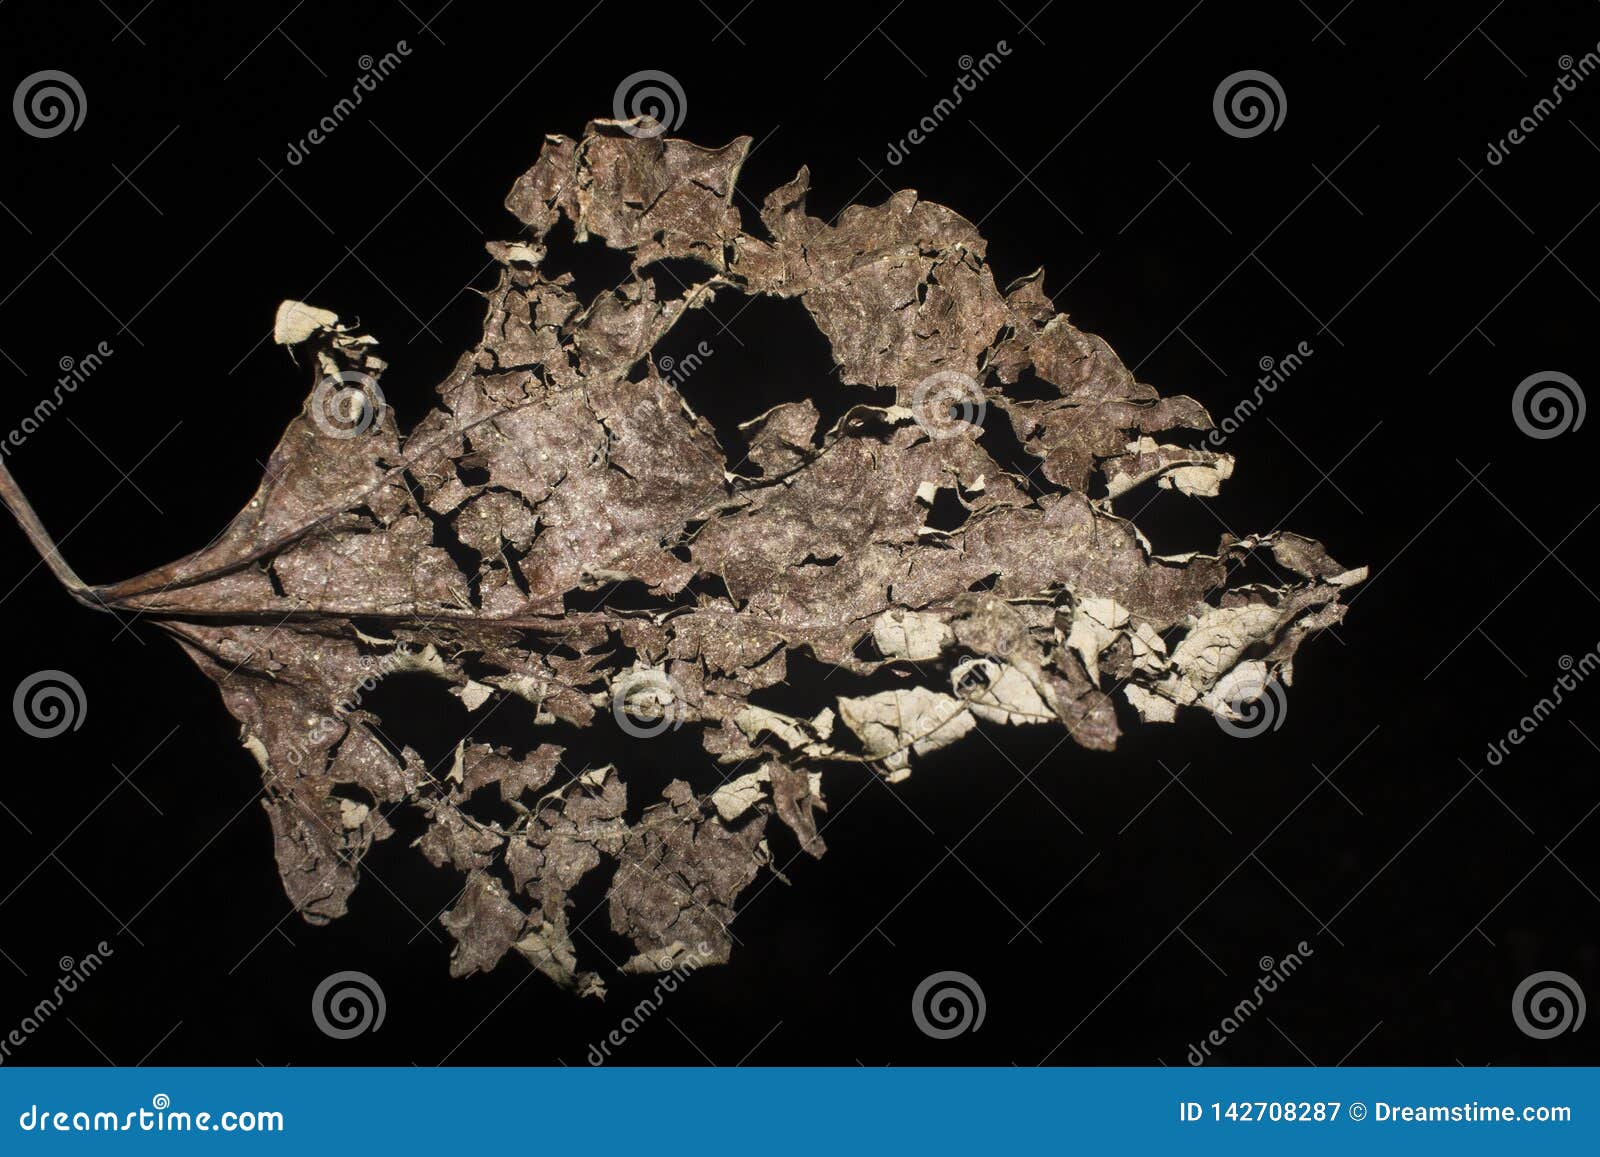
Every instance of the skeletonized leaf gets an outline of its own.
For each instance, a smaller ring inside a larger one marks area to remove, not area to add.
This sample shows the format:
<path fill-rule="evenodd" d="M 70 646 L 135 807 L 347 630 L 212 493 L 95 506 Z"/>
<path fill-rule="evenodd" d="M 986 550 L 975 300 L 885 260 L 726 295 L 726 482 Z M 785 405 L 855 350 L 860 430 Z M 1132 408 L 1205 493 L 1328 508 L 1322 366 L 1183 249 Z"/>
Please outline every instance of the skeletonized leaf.
<path fill-rule="evenodd" d="M 395 811 L 415 808 L 427 822 L 417 850 L 463 885 L 442 922 L 455 938 L 454 974 L 490 969 L 513 953 L 576 993 L 604 993 L 603 977 L 581 964 L 573 929 L 595 915 L 635 946 L 625 972 L 726 960 L 739 896 L 771 862 L 766 825 L 775 814 L 813 855 L 824 850 L 823 767 L 854 760 L 893 780 L 978 726 L 1064 726 L 1084 749 L 1108 750 L 1120 733 L 1111 697 L 1120 691 L 1147 721 L 1169 720 L 1181 705 L 1226 710 L 1230 672 L 1288 682 L 1299 643 L 1342 618 L 1341 594 L 1363 577 L 1299 535 L 1223 536 L 1215 553 L 1160 559 L 1110 500 L 1148 481 L 1206 497 L 1231 475 L 1234 459 L 1181 441 L 1212 426 L 1199 403 L 1140 384 L 1102 339 L 1078 330 L 1045 293 L 1042 271 L 1000 290 L 975 225 L 908 190 L 826 221 L 807 213 L 808 171 L 767 195 L 749 232 L 734 191 L 749 137 L 713 149 L 643 131 L 644 123 L 596 120 L 579 139 L 552 135 L 506 201 L 528 235 L 487 247 L 498 264 L 480 343 L 461 357 L 427 416 L 403 433 L 384 402 L 376 342 L 315 305 L 285 301 L 274 334 L 315 369 L 313 392 L 272 453 L 258 491 L 211 545 L 146 575 L 90 587 L 68 568 L 2 463 L 0 495 L 77 600 L 162 625 L 217 685 L 260 769 L 280 874 L 293 904 L 314 924 L 343 916 L 371 844 L 392 836 Z M 723 445 L 651 353 L 687 312 L 732 295 L 795 298 L 831 345 L 840 380 L 815 389 L 893 388 L 892 403 L 868 392 L 827 430 L 810 400 L 748 416 L 740 445 Z M 362 697 L 384 677 L 419 672 L 478 717 L 504 709 L 526 718 L 527 742 L 513 749 L 464 740 L 442 768 L 389 741 Z M 687 727 L 727 776 L 703 795 L 680 779 L 630 813 L 628 766 L 574 767 L 550 728 L 620 728 L 639 739 Z M 548 233 L 565 218 L 579 240 L 626 252 L 634 272 L 616 288 L 584 301 L 567 271 L 546 267 Z M 787 682 L 795 655 L 838 671 L 802 715 L 774 710 L 762 694 Z M 569 596 L 628 582 L 649 592 L 646 606 L 569 610 Z M 704 272 L 666 301 L 644 267 L 663 258 L 692 259 Z M 996 462 L 984 433 L 1005 426 L 1037 461 L 1026 480 Z M 614 872 L 603 914 L 573 911 L 573 890 L 597 870 Z M 1254 554 L 1277 582 L 1229 587 L 1229 565 Z M 957 528 L 929 526 L 932 507 L 948 491 L 964 512 Z M 473 810 L 490 788 L 501 806 L 489 817 Z"/>

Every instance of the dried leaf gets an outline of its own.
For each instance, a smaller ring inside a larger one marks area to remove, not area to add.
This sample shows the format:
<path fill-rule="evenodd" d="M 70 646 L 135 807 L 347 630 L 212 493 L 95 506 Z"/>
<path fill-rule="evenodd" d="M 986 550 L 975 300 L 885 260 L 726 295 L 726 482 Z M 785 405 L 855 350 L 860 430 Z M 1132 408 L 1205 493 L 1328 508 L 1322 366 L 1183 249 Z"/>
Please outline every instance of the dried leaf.
<path fill-rule="evenodd" d="M 812 854 L 822 854 L 823 766 L 864 762 L 892 781 L 979 725 L 1065 726 L 1083 748 L 1110 749 L 1120 733 L 1111 697 L 1120 690 L 1145 721 L 1170 721 L 1180 705 L 1233 713 L 1239 685 L 1288 684 L 1299 643 L 1343 617 L 1342 592 L 1363 577 L 1298 535 L 1224 536 L 1215 554 L 1160 558 L 1110 501 L 1147 481 L 1206 497 L 1232 474 L 1233 458 L 1180 440 L 1212 428 L 1200 404 L 1138 383 L 1103 339 L 1078 331 L 1044 293 L 1042 271 L 1001 292 L 971 222 L 906 190 L 825 221 L 807 214 L 808 171 L 765 197 L 758 232 L 745 231 L 734 187 L 750 138 L 712 149 L 661 136 L 651 122 L 599 120 L 578 140 L 553 135 L 506 202 L 532 236 L 487 247 L 499 265 L 481 339 L 440 386 L 437 406 L 404 436 L 384 403 L 376 342 L 311 304 L 284 302 L 274 336 L 315 365 L 315 388 L 271 456 L 258 492 L 211 546 L 143 576 L 97 587 L 68 568 L 2 463 L 0 494 L 57 576 L 81 603 L 161 624 L 218 686 L 261 770 L 280 872 L 289 898 L 312 923 L 342 916 L 370 845 L 393 834 L 387 817 L 408 806 L 428 820 L 419 851 L 465 884 L 442 921 L 456 939 L 454 975 L 492 968 L 513 949 L 552 980 L 581 994 L 604 994 L 603 980 L 579 965 L 571 894 L 591 872 L 612 870 L 607 917 L 636 950 L 623 971 L 665 971 L 692 950 L 705 962 L 726 960 L 738 896 L 770 861 L 765 826 L 774 813 Z M 893 403 L 869 394 L 824 432 L 812 401 L 783 404 L 741 424 L 742 445 L 723 446 L 651 355 L 687 312 L 729 293 L 797 298 L 831 345 L 842 386 L 892 387 Z M 422 672 L 476 713 L 525 700 L 532 733 L 522 751 L 462 742 L 448 771 L 384 743 L 358 691 L 394 671 Z M 627 768 L 569 768 L 541 727 L 619 727 L 639 737 L 688 726 L 729 778 L 703 797 L 678 780 L 629 822 Z M 549 232 L 565 218 L 578 240 L 626 252 L 634 272 L 616 289 L 582 301 L 567 271 L 547 268 Z M 751 699 L 787 679 L 792 656 L 904 685 L 857 695 L 817 685 L 807 717 L 784 715 Z M 991 423 L 1006 423 L 1037 464 L 1028 480 L 1002 469 L 981 438 Z M 648 607 L 569 611 L 567 597 L 628 581 L 650 592 Z M 693 259 L 705 272 L 677 298 L 662 301 L 645 267 L 662 258 Z M 1291 574 L 1276 585 L 1228 585 L 1229 565 L 1254 554 Z M 966 515 L 956 529 L 928 525 L 932 506 L 950 490 Z M 489 787 L 515 819 L 474 816 L 473 796 Z M 1056 395 L 1024 399 L 1007 392 L 1026 374 Z"/>

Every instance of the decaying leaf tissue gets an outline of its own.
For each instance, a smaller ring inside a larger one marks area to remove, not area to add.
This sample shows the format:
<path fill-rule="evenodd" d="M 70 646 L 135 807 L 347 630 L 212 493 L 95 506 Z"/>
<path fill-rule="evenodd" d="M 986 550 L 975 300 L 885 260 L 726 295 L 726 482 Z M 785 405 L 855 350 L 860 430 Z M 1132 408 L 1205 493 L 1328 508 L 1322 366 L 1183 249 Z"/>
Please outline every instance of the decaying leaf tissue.
<path fill-rule="evenodd" d="M 315 390 L 274 451 L 258 493 L 210 547 L 136 579 L 88 587 L 65 564 L 2 464 L 0 492 L 52 569 L 82 603 L 159 622 L 217 684 L 261 770 L 281 878 L 295 906 L 313 924 L 344 915 L 364 856 L 402 806 L 426 815 L 421 854 L 464 877 L 458 902 L 441 918 L 455 938 L 453 974 L 490 969 L 514 951 L 563 987 L 603 994 L 603 978 L 578 966 L 569 893 L 610 860 L 609 923 L 635 946 L 625 972 L 666 971 L 689 953 L 724 961 L 738 896 L 770 862 L 765 829 L 774 815 L 819 856 L 828 764 L 855 760 L 892 781 L 911 775 L 921 757 L 985 725 L 1062 727 L 1085 749 L 1112 749 L 1119 735 L 1114 696 L 1151 722 L 1191 705 L 1234 719 L 1270 680 L 1288 683 L 1299 643 L 1342 618 L 1341 594 L 1366 573 L 1338 565 L 1317 542 L 1286 533 L 1222 538 L 1217 555 L 1156 556 L 1135 525 L 1111 513 L 1111 499 L 1144 482 L 1210 496 L 1233 469 L 1230 455 L 1194 446 L 1212 422 L 1198 402 L 1138 384 L 1111 349 L 1054 310 L 1039 272 L 1000 292 L 972 223 L 905 190 L 876 207 L 850 206 L 831 224 L 806 213 L 807 171 L 767 195 L 747 233 L 734 187 L 750 138 L 712 149 L 661 136 L 652 121 L 595 121 L 579 140 L 554 135 L 506 201 L 527 235 L 487 246 L 500 265 L 481 339 L 439 388 L 438 405 L 405 437 L 382 402 L 376 342 L 311 304 L 284 303 L 276 339 L 315 366 Z M 685 312 L 732 293 L 797 298 L 831 346 L 839 381 L 815 387 L 868 395 L 826 430 L 809 399 L 748 416 L 741 445 L 723 445 L 651 352 Z M 476 714 L 517 700 L 531 722 L 521 748 L 462 741 L 443 767 L 388 742 L 356 692 L 376 674 L 424 672 Z M 703 795 L 679 781 L 631 814 L 627 766 L 572 767 L 540 733 L 572 728 L 691 729 L 728 777 Z M 580 240 L 627 253 L 634 273 L 615 289 L 581 301 L 566 270 L 546 268 L 547 238 L 564 217 Z M 808 714 L 788 715 L 759 704 L 798 655 L 840 671 Z M 999 466 L 981 436 L 1003 422 L 1034 461 L 1028 478 Z M 669 257 L 703 270 L 680 296 L 664 301 L 646 267 Z M 1255 553 L 1283 581 L 1229 586 L 1229 564 Z M 647 606 L 612 610 L 599 595 L 625 581 L 648 591 Z M 954 529 L 928 525 L 933 505 L 955 499 L 962 515 Z"/>

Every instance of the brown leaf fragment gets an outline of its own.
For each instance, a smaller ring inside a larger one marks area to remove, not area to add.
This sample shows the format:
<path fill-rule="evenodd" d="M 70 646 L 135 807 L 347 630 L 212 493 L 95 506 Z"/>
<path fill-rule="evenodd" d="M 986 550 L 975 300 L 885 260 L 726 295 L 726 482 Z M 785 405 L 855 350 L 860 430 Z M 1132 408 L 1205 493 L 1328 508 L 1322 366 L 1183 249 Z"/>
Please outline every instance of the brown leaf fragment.
<path fill-rule="evenodd" d="M 453 977 L 468 976 L 475 972 L 491 970 L 519 938 L 526 922 L 526 915 L 510 901 L 502 883 L 481 871 L 473 871 L 456 906 L 440 916 L 440 921 L 452 934 L 457 942 L 451 956 L 450 970 Z"/>
<path fill-rule="evenodd" d="M 498 785 L 500 799 L 508 802 L 538 791 L 552 780 L 560 767 L 561 747 L 543 743 L 523 759 L 513 759 L 505 748 L 496 749 L 483 744 L 465 745 L 462 753 L 463 775 L 463 791 L 468 796 L 487 786 Z"/>
<path fill-rule="evenodd" d="M 826 851 L 826 844 L 818 833 L 816 813 L 827 809 L 820 792 L 820 773 L 810 773 L 773 761 L 764 765 L 770 778 L 773 798 L 778 816 L 791 828 L 800 841 L 801 849 L 819 859 Z"/>
<path fill-rule="evenodd" d="M 685 947 L 692 947 L 708 964 L 725 962 L 732 949 L 733 902 L 758 874 L 764 860 L 759 852 L 766 822 L 759 814 L 731 828 L 682 782 L 677 780 L 666 788 L 662 802 L 646 809 L 639 823 L 630 829 L 619 854 L 620 864 L 608 898 L 612 929 L 634 941 L 639 953 L 621 966 L 625 972 L 667 971 Z"/>
<path fill-rule="evenodd" d="M 460 977 L 495 967 L 512 950 L 560 987 L 603 996 L 602 967 L 646 973 L 728 959 L 740 896 L 771 863 L 766 826 L 775 814 L 814 857 L 826 850 L 822 768 L 848 760 L 893 782 L 976 728 L 1063 727 L 1086 753 L 1115 747 L 1119 698 L 1148 723 L 1194 708 L 1236 720 L 1240 689 L 1290 685 L 1300 644 L 1343 619 L 1346 592 L 1366 576 L 1299 534 L 1222 535 L 1213 552 L 1161 558 L 1112 500 L 1150 483 L 1205 501 L 1233 474 L 1234 458 L 1202 443 L 1213 422 L 1200 402 L 1140 383 L 1108 344 L 1056 310 L 1041 269 L 1001 291 L 976 224 L 908 189 L 825 220 L 808 213 L 809 170 L 767 195 L 747 232 L 736 187 L 751 138 L 711 148 L 664 136 L 653 121 L 594 120 L 580 137 L 550 136 L 505 203 L 522 228 L 516 239 L 486 243 L 496 268 L 480 338 L 438 387 L 436 405 L 407 432 L 385 402 L 376 340 L 317 304 L 286 300 L 275 315 L 274 340 L 312 374 L 312 391 L 273 449 L 256 492 L 209 546 L 139 577 L 90 586 L 66 564 L 3 461 L 0 496 L 68 593 L 88 607 L 133 615 L 170 633 L 218 688 L 261 772 L 264 805 L 285 893 L 309 923 L 344 916 L 367 854 L 403 808 L 425 821 L 416 852 L 462 885 L 443 922 L 456 939 L 450 971 Z M 674 372 L 656 348 L 693 312 L 726 297 L 790 299 L 829 342 L 838 380 L 816 381 L 813 397 L 757 407 L 728 430 L 699 417 L 702 377 Z M 437 768 L 388 736 L 370 692 L 402 673 L 474 720 L 520 716 L 527 735 L 513 746 L 462 739 Z M 570 732 L 595 728 L 634 744 L 681 730 L 727 775 L 702 795 L 680 779 L 630 811 L 630 767 L 580 763 Z M 627 256 L 628 276 L 584 300 L 571 269 L 556 267 L 557 228 Z M 606 961 L 585 924 L 602 918 L 632 945 L 626 959 Z M 1002 467 L 989 432 L 1013 436 L 1030 462 Z M 853 690 L 805 675 L 817 664 L 877 683 Z M 651 264 L 671 258 L 684 284 L 659 290 Z M 1272 581 L 1229 580 L 1248 559 Z"/>

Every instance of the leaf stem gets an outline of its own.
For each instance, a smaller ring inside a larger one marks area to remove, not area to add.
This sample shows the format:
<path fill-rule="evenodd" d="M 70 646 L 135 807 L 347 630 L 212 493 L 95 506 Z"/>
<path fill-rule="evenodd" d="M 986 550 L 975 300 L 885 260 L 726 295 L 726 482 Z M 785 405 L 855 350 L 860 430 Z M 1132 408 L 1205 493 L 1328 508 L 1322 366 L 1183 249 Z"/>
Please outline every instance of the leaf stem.
<path fill-rule="evenodd" d="M 11 512 L 29 541 L 39 553 L 42 560 L 75 600 L 94 609 L 106 609 L 94 589 L 84 583 L 62 556 L 53 540 L 2 459 L 0 459 L 0 499 Z"/>

